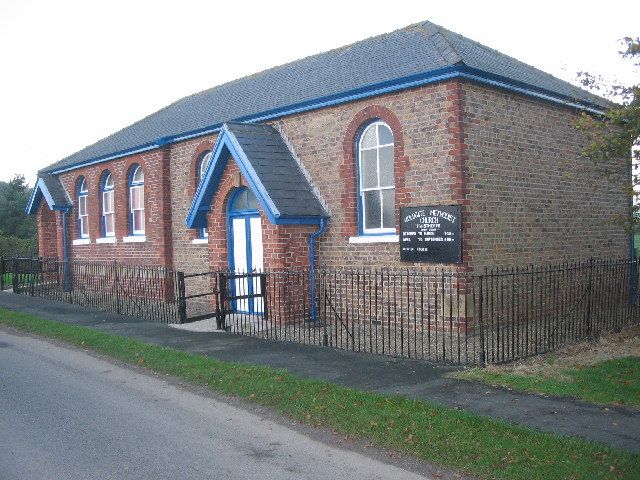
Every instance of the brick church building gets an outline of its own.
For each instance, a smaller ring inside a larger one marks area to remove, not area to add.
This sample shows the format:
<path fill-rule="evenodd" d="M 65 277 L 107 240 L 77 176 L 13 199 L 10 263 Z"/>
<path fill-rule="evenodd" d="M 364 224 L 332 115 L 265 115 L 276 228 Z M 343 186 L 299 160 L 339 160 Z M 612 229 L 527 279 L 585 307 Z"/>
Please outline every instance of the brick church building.
<path fill-rule="evenodd" d="M 471 272 L 486 266 L 557 262 L 588 257 L 624 257 L 629 251 L 629 236 L 610 222 L 614 216 L 628 214 L 628 171 L 594 181 L 595 170 L 580 154 L 585 141 L 573 126 L 583 111 L 596 116 L 611 106 L 609 102 L 501 53 L 431 23 L 424 22 L 242 78 L 181 99 L 155 113 L 42 170 L 26 210 L 37 216 L 40 254 L 45 257 L 118 261 L 126 264 L 164 266 L 191 273 L 229 267 L 237 270 L 307 268 L 313 260 L 319 267 L 426 267 L 434 265 L 400 259 L 400 208 L 459 205 L 462 213 L 459 267 Z"/>

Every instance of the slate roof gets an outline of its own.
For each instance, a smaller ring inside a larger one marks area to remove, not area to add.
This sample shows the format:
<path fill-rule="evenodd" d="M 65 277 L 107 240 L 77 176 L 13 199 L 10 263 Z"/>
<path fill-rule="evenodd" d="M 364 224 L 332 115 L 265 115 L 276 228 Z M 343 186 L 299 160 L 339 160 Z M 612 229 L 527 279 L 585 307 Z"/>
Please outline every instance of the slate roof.
<path fill-rule="evenodd" d="M 225 123 L 227 130 L 234 136 L 270 197 L 281 215 L 290 217 L 305 216 L 315 216 L 326 217 L 327 213 L 314 192 L 308 180 L 278 131 L 274 127 L 264 124 L 251 124 Z"/>
<path fill-rule="evenodd" d="M 51 210 L 67 210 L 72 207 L 72 203 L 66 191 L 58 178 L 58 177 L 48 174 L 41 174 L 32 192 L 25 210 L 29 214 L 35 213 L 39 205 L 43 197 Z"/>
<path fill-rule="evenodd" d="M 375 85 L 450 68 L 464 68 L 557 97 L 605 109 L 611 107 L 611 103 L 515 59 L 427 21 L 389 33 L 374 37 L 340 48 L 299 60 L 230 82 L 181 99 L 151 115 L 44 169 L 49 172 L 116 155 L 125 154 L 144 147 L 153 148 L 185 135 L 211 131 L 230 121 L 262 120 L 270 112 L 275 115 L 291 105 L 312 104 L 320 99 L 326 99 Z"/>
<path fill-rule="evenodd" d="M 270 221 L 276 224 L 293 222 L 307 224 L 317 224 L 319 219 L 329 217 L 300 165 L 276 128 L 265 124 L 224 123 L 213 151 L 212 159 L 201 181 L 186 219 L 187 225 L 191 228 L 204 226 L 209 208 L 229 159 L 235 161 Z"/>

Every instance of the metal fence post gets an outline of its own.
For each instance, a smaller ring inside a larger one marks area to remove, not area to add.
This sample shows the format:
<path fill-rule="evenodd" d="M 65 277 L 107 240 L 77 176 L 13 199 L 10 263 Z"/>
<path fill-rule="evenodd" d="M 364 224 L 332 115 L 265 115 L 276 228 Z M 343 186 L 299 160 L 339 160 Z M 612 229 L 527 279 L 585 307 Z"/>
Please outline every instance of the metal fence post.
<path fill-rule="evenodd" d="M 268 298 L 267 293 L 267 279 L 265 273 L 260 273 L 259 275 L 260 287 L 260 291 L 262 296 L 263 302 L 263 318 L 266 323 L 269 319 L 269 314 L 267 302 Z"/>
<path fill-rule="evenodd" d="M 117 262 L 114 261 L 114 284 L 116 304 L 116 312 L 117 314 L 121 314 L 120 290 L 119 285 L 119 275 Z"/>
<path fill-rule="evenodd" d="M 18 271 L 17 264 L 18 266 L 18 261 L 15 257 L 13 260 L 12 277 L 12 288 L 14 293 L 19 293 Z"/>
<path fill-rule="evenodd" d="M 591 337 L 592 333 L 591 304 L 592 296 L 592 285 L 593 265 L 594 261 L 593 256 L 589 262 L 588 282 L 587 289 L 587 297 L 586 324 L 586 334 L 588 338 Z"/>
<path fill-rule="evenodd" d="M 3 291 L 4 289 L 5 266 L 5 259 L 3 254 L 1 257 L 0 255 L 0 291 Z"/>
<path fill-rule="evenodd" d="M 187 319 L 186 304 L 186 300 L 185 283 L 184 272 L 179 271 L 176 272 L 177 276 L 178 296 L 178 314 L 180 323 L 185 323 Z"/>
<path fill-rule="evenodd" d="M 217 325 L 218 329 L 226 329 L 226 306 L 227 288 L 226 278 L 224 272 L 219 272 L 218 277 L 218 293 L 219 297 L 218 302 L 219 308 L 219 312 L 217 320 Z"/>

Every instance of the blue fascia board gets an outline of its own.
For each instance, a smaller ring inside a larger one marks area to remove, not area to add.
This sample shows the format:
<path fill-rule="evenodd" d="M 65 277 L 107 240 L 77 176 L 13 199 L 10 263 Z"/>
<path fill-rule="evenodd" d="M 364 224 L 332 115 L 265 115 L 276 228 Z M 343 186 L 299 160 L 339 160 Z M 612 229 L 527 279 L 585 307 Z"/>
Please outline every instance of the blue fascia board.
<path fill-rule="evenodd" d="M 256 173 L 243 150 L 234 135 L 224 125 L 213 149 L 212 158 L 198 187 L 186 219 L 186 223 L 189 228 L 203 228 L 206 223 L 206 212 L 210 210 L 211 201 L 216 192 L 230 156 L 233 157 L 238 167 L 261 206 L 270 222 L 276 223 L 280 213 Z"/>
<path fill-rule="evenodd" d="M 227 163 L 229 154 L 228 150 L 225 151 L 225 146 L 222 136 L 219 136 L 214 146 L 211 160 L 208 165 L 204 175 L 199 183 L 191 205 L 186 218 L 186 223 L 189 228 L 204 228 L 206 224 L 206 212 L 210 210 L 210 203 L 214 193 L 217 189 L 220 180 Z M 204 200 L 208 197 L 208 201 Z"/>
<path fill-rule="evenodd" d="M 280 216 L 275 223 L 277 225 L 320 225 L 322 221 L 329 217 L 313 216 L 304 216 L 296 217 Z"/>
<path fill-rule="evenodd" d="M 55 204 L 54 200 L 45 183 L 41 178 L 39 178 L 31 193 L 24 212 L 29 215 L 36 213 L 42 198 L 44 198 L 51 210 L 58 211 L 70 211 L 72 207 L 69 205 L 59 205 Z"/>
<path fill-rule="evenodd" d="M 524 82 L 514 80 L 461 64 L 460 73 L 460 77 L 469 80 L 530 96 L 555 103 L 559 103 L 566 106 L 587 111 L 591 113 L 601 115 L 606 111 L 603 108 L 589 102 L 579 100 L 569 95 L 564 95 L 542 88 L 533 86 Z"/>
<path fill-rule="evenodd" d="M 454 78 L 462 78 L 532 96 L 598 114 L 604 113 L 604 108 L 588 102 L 579 102 L 564 95 L 539 88 L 532 85 L 491 74 L 478 69 L 472 68 L 461 63 L 431 71 L 372 84 L 343 92 L 314 99 L 230 120 L 229 121 L 245 123 L 254 123 L 327 107 L 409 88 L 435 83 Z M 223 125 L 219 123 L 171 136 L 163 137 L 155 141 L 136 147 L 75 164 L 51 171 L 52 174 L 58 174 L 84 166 L 95 164 L 155 149 L 165 145 L 219 132 Z"/>
<path fill-rule="evenodd" d="M 157 149 L 161 147 L 160 140 L 153 142 L 129 149 L 123 150 L 82 162 L 51 171 L 43 170 L 41 171 L 55 175 L 76 169 L 82 167 L 88 166 L 140 153 Z M 174 142 L 166 139 L 171 137 L 165 137 L 166 144 L 174 143 Z"/>
<path fill-rule="evenodd" d="M 25 213 L 28 215 L 35 213 L 37 210 L 37 206 L 36 206 L 39 202 L 41 195 L 38 188 L 38 181 L 32 190 L 25 209 Z"/>

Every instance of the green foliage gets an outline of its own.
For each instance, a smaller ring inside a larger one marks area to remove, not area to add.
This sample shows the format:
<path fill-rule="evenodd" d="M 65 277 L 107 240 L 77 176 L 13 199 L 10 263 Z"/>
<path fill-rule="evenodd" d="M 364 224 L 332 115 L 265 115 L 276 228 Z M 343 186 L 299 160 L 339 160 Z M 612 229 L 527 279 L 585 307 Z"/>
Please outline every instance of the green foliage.
<path fill-rule="evenodd" d="M 608 83 L 601 78 L 582 71 L 578 75 L 583 86 L 603 94 L 621 103 L 610 109 L 601 117 L 596 117 L 583 113 L 577 125 L 578 129 L 587 135 L 588 143 L 582 154 L 597 166 L 599 174 L 606 176 L 619 171 L 620 162 L 624 162 L 627 166 L 628 170 L 633 172 L 633 181 L 629 188 L 629 195 L 633 197 L 635 187 L 640 187 L 640 84 L 628 85 L 623 85 Z M 620 52 L 623 58 L 632 61 L 635 69 L 640 66 L 640 38 L 626 37 L 624 41 L 625 49 Z M 638 221 L 638 207 L 632 207 L 632 216 L 623 219 L 628 222 L 630 218 L 635 219 L 632 224 Z"/>
<path fill-rule="evenodd" d="M 30 187 L 26 184 L 24 176 L 16 175 L 11 181 L 5 182 L 0 181 L 0 255 L 5 257 L 22 256 L 38 256 L 37 228 L 35 218 L 26 214 L 24 210 L 30 196 Z"/>
<path fill-rule="evenodd" d="M 284 370 L 221 361 L 98 331 L 92 329 L 45 320 L 34 316 L 0 309 L 0 324 L 62 340 L 162 374 L 172 375 L 219 392 L 266 406 L 309 425 L 328 427 L 341 436 L 368 439 L 374 445 L 416 456 L 426 461 L 442 464 L 485 478 L 514 479 L 597 479 L 640 478 L 640 456 L 579 439 L 552 435 L 473 414 L 446 408 L 432 403 L 391 395 L 368 393 L 320 381 L 303 379 Z"/>
<path fill-rule="evenodd" d="M 14 236 L 23 239 L 33 238 L 37 232 L 35 218 L 26 214 L 24 210 L 29 198 L 30 193 L 30 189 L 22 175 L 16 175 L 13 179 L 8 182 L 0 182 L 0 236 Z"/>
<path fill-rule="evenodd" d="M 36 235 L 29 238 L 24 239 L 13 236 L 0 236 L 0 256 L 4 256 L 5 258 L 18 257 L 38 257 L 38 240 Z"/>

